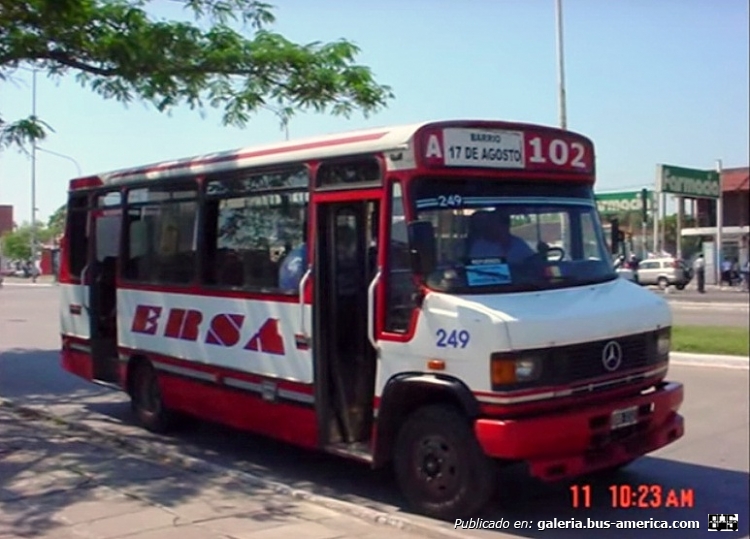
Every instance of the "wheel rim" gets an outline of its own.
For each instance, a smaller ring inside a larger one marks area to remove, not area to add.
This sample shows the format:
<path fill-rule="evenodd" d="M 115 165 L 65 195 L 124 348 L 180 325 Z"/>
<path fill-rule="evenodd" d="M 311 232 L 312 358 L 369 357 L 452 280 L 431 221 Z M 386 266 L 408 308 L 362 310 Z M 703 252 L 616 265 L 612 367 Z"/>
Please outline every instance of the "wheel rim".
<path fill-rule="evenodd" d="M 439 498 L 450 497 L 460 483 L 460 470 L 456 452 L 452 448 L 449 442 L 442 437 L 436 436 L 429 436 L 421 439 L 415 449 L 414 459 L 416 480 L 424 492 L 432 498 Z"/>

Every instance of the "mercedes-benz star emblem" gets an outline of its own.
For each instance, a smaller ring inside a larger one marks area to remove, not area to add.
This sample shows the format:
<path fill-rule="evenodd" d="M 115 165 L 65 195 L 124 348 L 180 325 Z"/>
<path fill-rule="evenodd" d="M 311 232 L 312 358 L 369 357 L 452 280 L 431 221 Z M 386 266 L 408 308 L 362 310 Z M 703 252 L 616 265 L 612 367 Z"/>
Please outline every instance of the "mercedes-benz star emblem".
<path fill-rule="evenodd" d="M 607 371 L 612 372 L 616 370 L 620 367 L 622 360 L 622 351 L 620 345 L 615 341 L 611 341 L 605 345 L 602 354 L 602 361 L 603 365 Z"/>

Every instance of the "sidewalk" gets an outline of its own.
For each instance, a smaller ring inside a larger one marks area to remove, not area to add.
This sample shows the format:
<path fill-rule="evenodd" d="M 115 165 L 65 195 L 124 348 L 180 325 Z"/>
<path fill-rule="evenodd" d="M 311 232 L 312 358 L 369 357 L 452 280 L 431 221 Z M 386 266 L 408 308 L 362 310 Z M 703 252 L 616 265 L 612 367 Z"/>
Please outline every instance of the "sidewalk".
<path fill-rule="evenodd" d="M 38 276 L 36 283 L 30 278 L 12 277 L 5 276 L 0 279 L 0 286 L 6 285 L 10 286 L 46 287 L 55 286 L 57 283 L 53 275 L 44 275 L 39 277 Z"/>
<path fill-rule="evenodd" d="M 130 539 L 347 539 L 351 538 L 372 539 L 387 536 L 391 539 L 406 539 L 420 537 L 394 527 L 358 519 L 320 506 L 230 479 L 213 477 L 210 472 L 188 471 L 165 462 L 155 462 L 105 446 L 95 445 L 76 434 L 41 420 L 30 418 L 0 406 L 0 539 L 31 537 L 42 539 L 111 539 L 126 536 Z"/>

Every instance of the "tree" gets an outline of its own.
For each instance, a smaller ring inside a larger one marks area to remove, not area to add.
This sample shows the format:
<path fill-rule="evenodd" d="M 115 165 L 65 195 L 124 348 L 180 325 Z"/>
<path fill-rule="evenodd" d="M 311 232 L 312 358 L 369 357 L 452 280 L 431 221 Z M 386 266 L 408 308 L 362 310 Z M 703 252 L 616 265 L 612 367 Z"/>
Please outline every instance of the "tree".
<path fill-rule="evenodd" d="M 48 229 L 52 238 L 57 238 L 64 232 L 67 209 L 67 205 L 63 204 L 48 218 L 47 229 Z"/>
<path fill-rule="evenodd" d="M 2 251 L 5 259 L 14 260 L 29 260 L 31 257 L 30 234 L 30 226 L 20 227 L 16 230 L 5 234 L 2 238 Z"/>
<path fill-rule="evenodd" d="M 181 104 L 203 110 L 207 106 L 221 109 L 224 125 L 245 126 L 252 114 L 262 109 L 271 109 L 285 126 L 296 110 L 326 111 L 347 117 L 357 109 L 366 115 L 383 107 L 393 96 L 390 87 L 376 83 L 369 68 L 355 63 L 359 48 L 347 40 L 325 43 L 296 44 L 267 29 L 275 20 L 269 4 L 256 0 L 178 0 L 195 22 L 154 20 L 145 9 L 155 0 L 0 0 L 0 81 L 9 80 L 17 69 L 26 65 L 42 70 L 55 79 L 73 72 L 80 84 L 105 98 L 127 103 L 137 99 L 150 102 L 160 111 L 167 111 Z M 7 123 L 0 115 L 0 147 L 21 146 L 27 141 L 44 139 L 50 127 L 34 116 Z"/>
<path fill-rule="evenodd" d="M 4 235 L 0 239 L 2 242 L 2 251 L 7 259 L 16 260 L 29 260 L 31 257 L 31 225 L 25 222 L 15 230 Z M 54 237 L 55 232 L 50 228 L 44 226 L 42 222 L 37 222 L 34 230 L 36 235 L 35 240 L 36 244 L 40 244 L 49 243 Z"/>

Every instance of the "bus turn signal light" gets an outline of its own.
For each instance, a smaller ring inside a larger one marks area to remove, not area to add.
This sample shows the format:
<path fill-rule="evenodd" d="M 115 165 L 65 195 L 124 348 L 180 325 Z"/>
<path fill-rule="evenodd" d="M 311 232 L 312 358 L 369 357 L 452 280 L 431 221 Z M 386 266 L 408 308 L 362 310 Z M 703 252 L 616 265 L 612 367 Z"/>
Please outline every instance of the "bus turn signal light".
<path fill-rule="evenodd" d="M 491 377 L 493 386 L 496 385 L 502 385 L 511 384 L 516 382 L 515 361 L 507 359 L 493 359 L 491 363 Z"/>
<path fill-rule="evenodd" d="M 432 359 L 427 362 L 428 369 L 433 370 L 445 370 L 445 361 Z"/>
<path fill-rule="evenodd" d="M 528 356 L 511 358 L 498 354 L 491 357 L 491 378 L 493 386 L 500 386 L 519 383 L 530 382 L 538 379 L 541 375 L 542 363 L 542 357 Z"/>

